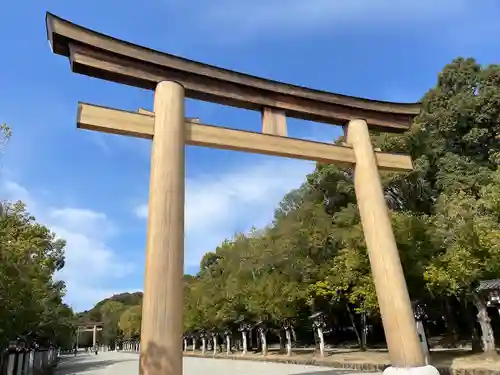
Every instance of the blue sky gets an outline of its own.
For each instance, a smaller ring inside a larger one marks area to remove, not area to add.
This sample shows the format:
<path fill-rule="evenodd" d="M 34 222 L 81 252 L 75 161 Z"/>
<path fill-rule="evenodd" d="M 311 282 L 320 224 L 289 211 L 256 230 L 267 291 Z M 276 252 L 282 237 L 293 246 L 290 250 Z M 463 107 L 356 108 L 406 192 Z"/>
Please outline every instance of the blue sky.
<path fill-rule="evenodd" d="M 0 199 L 21 199 L 28 203 L 29 210 L 67 241 L 67 266 L 59 276 L 65 280 L 68 288 L 67 300 L 76 310 L 88 309 L 97 301 L 114 293 L 142 289 L 146 221 L 145 212 L 148 190 L 150 141 L 76 130 L 76 102 L 82 101 L 125 109 L 152 108 L 153 93 L 72 74 L 66 59 L 51 53 L 46 39 L 44 19 L 46 11 L 118 38 L 204 62 L 269 78 L 341 93 L 393 101 L 416 101 L 434 84 L 439 70 L 456 56 L 473 56 L 486 65 L 500 60 L 499 24 L 496 17 L 500 12 L 500 2 L 493 0 L 425 0 L 413 1 L 391 0 L 252 0 L 175 1 L 171 0 L 89 0 L 85 1 L 53 0 L 4 1 L 0 15 L 0 121 L 12 126 L 14 136 L 1 159 Z M 300 185 L 306 173 L 314 167 L 311 163 L 224 151 L 187 147 L 186 271 L 196 272 L 201 256 L 235 233 L 264 225 L 271 220 L 274 208 L 286 192 Z M 203 122 L 253 130 L 259 130 L 260 117 L 258 113 L 199 102 L 187 101 L 187 116 L 200 117 Z M 338 127 L 290 120 L 290 136 L 329 141 L 340 135 Z"/>

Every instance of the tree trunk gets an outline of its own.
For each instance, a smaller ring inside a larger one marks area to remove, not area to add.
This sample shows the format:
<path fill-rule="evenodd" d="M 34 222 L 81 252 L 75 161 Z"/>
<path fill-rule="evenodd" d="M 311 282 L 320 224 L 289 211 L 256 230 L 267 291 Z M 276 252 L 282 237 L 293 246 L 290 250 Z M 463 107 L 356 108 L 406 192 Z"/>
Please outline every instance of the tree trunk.
<path fill-rule="evenodd" d="M 323 330 L 321 327 L 317 327 L 317 332 L 319 343 L 320 356 L 323 358 L 324 356 L 324 348 L 325 350 L 324 339 Z"/>
<path fill-rule="evenodd" d="M 261 331 L 260 334 L 261 344 L 262 350 L 262 354 L 263 356 L 267 356 L 268 352 L 267 348 L 267 344 L 266 335 L 264 331 Z"/>
<path fill-rule="evenodd" d="M 292 326 L 291 330 L 292 336 L 293 341 L 295 342 L 297 341 L 296 337 L 296 333 L 294 328 Z"/>
<path fill-rule="evenodd" d="M 450 297 L 445 297 L 444 301 L 445 313 L 445 322 L 447 330 L 450 336 L 451 342 L 451 346 L 456 347 L 459 339 L 458 331 L 457 327 L 456 316 L 451 304 Z"/>
<path fill-rule="evenodd" d="M 184 351 L 187 351 L 188 347 L 187 339 L 184 339 Z"/>
<path fill-rule="evenodd" d="M 485 301 L 477 294 L 473 292 L 474 303 L 478 311 L 477 317 L 481 330 L 482 335 L 481 335 L 483 350 L 485 354 L 492 355 L 496 355 L 495 341 L 494 337 L 494 333 L 492 328 Z"/>
<path fill-rule="evenodd" d="M 286 340 L 286 344 L 287 356 L 291 356 L 292 354 L 292 350 L 291 333 L 289 328 L 285 330 Z"/>
<path fill-rule="evenodd" d="M 194 337 L 192 340 L 192 351 L 195 352 L 196 348 L 196 340 Z"/>
<path fill-rule="evenodd" d="M 481 336 L 478 331 L 475 324 L 474 323 L 472 330 L 471 341 L 472 339 L 472 352 L 474 353 L 478 353 L 482 352 L 482 345 Z"/>
<path fill-rule="evenodd" d="M 242 355 L 246 355 L 247 353 L 247 335 L 245 331 L 243 331 L 242 334 L 242 342 L 243 348 Z"/>
<path fill-rule="evenodd" d="M 366 318 L 366 312 L 363 312 L 361 316 L 361 350 L 364 351 L 367 349 L 367 336 L 368 330 Z"/>
<path fill-rule="evenodd" d="M 231 339 L 229 335 L 227 335 L 226 338 L 226 354 L 229 355 L 231 351 Z"/>
<path fill-rule="evenodd" d="M 355 333 L 357 338 L 358 344 L 361 350 L 365 350 L 364 346 L 363 348 L 363 343 L 358 329 L 356 325 L 355 318 L 355 317 L 347 301 L 345 301 L 345 306 L 348 312 L 350 318 L 351 324 Z"/>
<path fill-rule="evenodd" d="M 256 341 L 256 352 L 262 351 L 262 345 L 261 334 L 259 330 L 257 330 Z"/>
<path fill-rule="evenodd" d="M 206 339 L 204 336 L 202 339 L 202 354 L 204 355 L 206 351 Z"/>
<path fill-rule="evenodd" d="M 285 351 L 285 341 L 283 337 L 283 333 L 280 329 L 279 334 L 280 349 L 280 353 L 284 353 Z"/>
<path fill-rule="evenodd" d="M 213 355 L 215 356 L 217 353 L 217 335 L 213 335 L 212 337 L 213 341 Z"/>
<path fill-rule="evenodd" d="M 471 332 L 472 350 L 473 353 L 478 353 L 482 352 L 482 347 L 481 336 L 478 331 L 477 327 L 478 321 L 477 317 L 475 313 L 471 313 L 471 309 L 469 307 L 466 299 L 464 299 L 463 304 L 464 308 L 467 313 L 466 318 L 467 316 L 466 323 L 468 327 L 468 331 Z"/>

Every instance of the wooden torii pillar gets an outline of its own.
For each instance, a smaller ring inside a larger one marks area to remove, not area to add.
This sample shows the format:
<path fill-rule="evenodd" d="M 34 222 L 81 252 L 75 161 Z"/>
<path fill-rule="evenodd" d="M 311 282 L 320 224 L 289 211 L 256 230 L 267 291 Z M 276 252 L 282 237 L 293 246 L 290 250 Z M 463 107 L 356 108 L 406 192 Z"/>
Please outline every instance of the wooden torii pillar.
<path fill-rule="evenodd" d="M 375 101 L 319 91 L 268 80 L 207 65 L 118 40 L 77 25 L 48 13 L 46 19 L 48 36 L 53 52 L 69 58 L 73 72 L 154 91 L 154 111 L 129 112 L 79 103 L 77 124 L 79 128 L 152 139 L 151 168 L 143 310 L 141 336 L 140 373 L 144 375 L 181 375 L 182 371 L 184 220 L 185 179 L 184 154 L 185 144 L 310 160 L 340 165 L 355 166 L 355 189 L 392 365 L 385 373 L 437 374 L 435 367 L 427 366 L 419 343 L 407 288 L 379 176 L 378 170 L 403 171 L 413 169 L 410 156 L 382 153 L 373 149 L 368 128 L 389 132 L 402 132 L 409 128 L 412 118 L 419 113 L 420 105 Z M 262 111 L 262 133 L 248 132 L 208 125 L 184 118 L 184 97 L 254 110 Z M 287 137 L 286 116 L 345 126 L 348 144 L 341 146 L 295 139 Z"/>

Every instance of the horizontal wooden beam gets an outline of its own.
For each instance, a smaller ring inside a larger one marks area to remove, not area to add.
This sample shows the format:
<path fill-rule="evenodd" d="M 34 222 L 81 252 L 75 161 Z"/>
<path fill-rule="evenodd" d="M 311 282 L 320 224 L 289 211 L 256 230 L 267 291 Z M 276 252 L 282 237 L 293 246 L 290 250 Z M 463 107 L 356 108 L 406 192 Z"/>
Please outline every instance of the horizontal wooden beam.
<path fill-rule="evenodd" d="M 143 108 L 139 108 L 138 111 L 139 114 L 154 116 L 154 112 L 147 110 Z M 187 117 L 184 119 L 188 122 L 196 123 L 200 123 L 201 122 L 200 118 L 195 118 Z"/>
<path fill-rule="evenodd" d="M 79 332 L 93 332 L 93 328 L 86 328 L 84 329 L 78 328 Z M 102 328 L 96 328 L 96 331 L 101 331 L 104 329 Z"/>
<path fill-rule="evenodd" d="M 186 144 L 221 149 L 240 151 L 328 163 L 340 165 L 353 165 L 355 160 L 352 148 L 323 143 L 232 129 L 186 121 Z M 154 117 L 152 113 L 144 114 L 113 109 L 83 103 L 79 103 L 78 109 L 77 126 L 82 129 L 93 130 L 108 133 L 151 139 L 154 134 Z M 403 171 L 412 169 L 412 161 L 409 156 L 376 152 L 376 157 L 379 168 L 384 170 Z"/>
<path fill-rule="evenodd" d="M 184 85 L 186 97 L 222 104 L 259 111 L 266 107 L 284 111 L 286 116 L 338 125 L 343 125 L 353 118 L 364 118 L 371 128 L 392 132 L 408 130 L 412 120 L 420 111 L 420 103 L 398 103 L 374 100 L 338 94 L 284 83 L 245 74 L 190 60 L 130 43 L 102 34 L 47 13 L 46 17 L 47 35 L 54 53 L 69 57 L 73 72 L 146 89 L 154 90 L 158 82 L 164 80 L 174 80 Z"/>

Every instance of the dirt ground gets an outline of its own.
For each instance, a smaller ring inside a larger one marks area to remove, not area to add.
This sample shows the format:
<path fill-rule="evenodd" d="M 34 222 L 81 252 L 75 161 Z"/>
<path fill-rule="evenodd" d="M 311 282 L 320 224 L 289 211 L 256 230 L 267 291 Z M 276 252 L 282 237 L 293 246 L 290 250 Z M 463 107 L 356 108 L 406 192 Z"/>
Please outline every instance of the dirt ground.
<path fill-rule="evenodd" d="M 235 359 L 260 360 L 275 362 L 280 362 L 323 365 L 328 367 L 345 368 L 364 371 L 381 371 L 390 364 L 389 358 L 387 350 L 372 350 L 364 352 L 353 349 L 338 349 L 328 350 L 323 359 L 312 350 L 304 349 L 294 349 L 293 355 L 289 357 L 276 351 L 270 351 L 268 355 L 264 357 L 259 353 L 250 352 L 244 356 L 239 353 L 234 353 L 228 357 Z M 496 373 L 500 374 L 500 355 L 497 357 L 486 357 L 481 354 L 475 354 L 467 349 L 436 349 L 431 352 L 430 364 L 440 369 L 440 373 L 467 374 L 479 374 L 483 375 Z M 202 356 L 201 351 L 191 352 L 189 351 L 184 354 L 190 356 Z M 225 353 L 219 353 L 214 357 L 219 358 L 228 358 Z M 213 353 L 208 351 L 203 357 L 213 357 Z"/>

